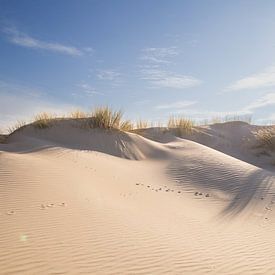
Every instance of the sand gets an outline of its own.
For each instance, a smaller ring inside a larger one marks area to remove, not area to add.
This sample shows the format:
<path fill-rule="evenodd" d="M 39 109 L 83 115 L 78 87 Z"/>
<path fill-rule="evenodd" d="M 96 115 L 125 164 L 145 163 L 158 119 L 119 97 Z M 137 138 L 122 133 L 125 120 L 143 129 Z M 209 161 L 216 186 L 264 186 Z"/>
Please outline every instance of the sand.
<path fill-rule="evenodd" d="M 39 130 L 28 127 L 13 134 L 0 149 L 0 274 L 271 274 L 275 274 L 275 180 L 272 168 L 264 157 L 260 159 L 254 155 L 254 149 L 246 142 L 247 146 L 239 142 L 245 138 L 252 138 L 250 126 L 236 123 L 223 125 L 210 126 L 200 130 L 188 140 L 176 137 L 171 133 L 153 129 L 144 130 L 143 137 L 133 133 L 122 133 L 115 131 L 80 129 L 69 122 L 61 122 L 48 129 Z M 208 134 L 207 139 L 201 130 Z M 222 140 L 219 131 L 223 131 Z"/>

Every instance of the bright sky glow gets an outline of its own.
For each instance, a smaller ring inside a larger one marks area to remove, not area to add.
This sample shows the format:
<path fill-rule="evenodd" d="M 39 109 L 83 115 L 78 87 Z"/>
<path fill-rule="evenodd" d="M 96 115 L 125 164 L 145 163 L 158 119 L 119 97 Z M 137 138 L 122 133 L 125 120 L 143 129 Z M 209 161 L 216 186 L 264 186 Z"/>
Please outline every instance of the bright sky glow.
<path fill-rule="evenodd" d="M 122 108 L 129 119 L 149 119 L 155 121 L 163 121 L 173 114 L 180 114 L 199 120 L 228 115 L 251 115 L 255 123 L 264 124 L 275 120 L 275 2 L 271 0 L 218 1 L 150 0 L 118 0 L 114 1 L 100 0 L 88 0 L 76 1 L 68 0 L 50 1 L 38 0 L 34 1 L 0 0 L 0 129 L 18 119 L 27 119 L 37 112 L 44 111 L 63 113 L 78 108 L 87 110 L 97 105 L 109 105 L 115 108 Z"/>

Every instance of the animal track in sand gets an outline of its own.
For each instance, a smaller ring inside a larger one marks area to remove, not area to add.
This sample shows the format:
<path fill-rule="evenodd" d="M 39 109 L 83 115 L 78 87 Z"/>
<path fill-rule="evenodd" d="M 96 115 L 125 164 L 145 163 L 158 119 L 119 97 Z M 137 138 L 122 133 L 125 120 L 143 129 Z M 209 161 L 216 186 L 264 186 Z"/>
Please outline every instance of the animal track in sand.
<path fill-rule="evenodd" d="M 11 215 L 15 214 L 15 211 L 13 210 L 8 211 L 6 213 L 7 215 Z"/>
<path fill-rule="evenodd" d="M 157 188 L 159 187 L 154 188 L 150 185 L 145 186 L 150 189 L 148 190 L 151 190 L 157 192 L 161 191 L 170 192 L 177 192 L 175 193 L 180 194 L 183 192 L 179 190 L 170 189 L 166 187 L 168 186 L 163 186 L 167 188 L 168 189 L 164 189 L 161 187 Z M 139 183 L 135 183 L 136 186 L 143 186 L 144 184 L 137 182 Z M 195 193 L 196 195 L 201 194 L 202 196 L 202 193 L 197 192 Z M 208 197 L 211 195 L 207 194 L 206 193 L 206 197 Z"/>

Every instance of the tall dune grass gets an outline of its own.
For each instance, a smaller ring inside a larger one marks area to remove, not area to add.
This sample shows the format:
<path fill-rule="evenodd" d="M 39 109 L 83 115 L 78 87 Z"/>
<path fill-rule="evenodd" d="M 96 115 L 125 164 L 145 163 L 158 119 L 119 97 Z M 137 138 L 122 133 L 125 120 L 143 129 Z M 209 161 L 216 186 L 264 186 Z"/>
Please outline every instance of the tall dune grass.
<path fill-rule="evenodd" d="M 135 129 L 143 129 L 148 128 L 149 124 L 148 121 L 144 120 L 141 120 L 141 119 L 137 121 L 136 120 Z"/>
<path fill-rule="evenodd" d="M 271 128 L 258 130 L 255 134 L 257 141 L 257 147 L 266 150 L 271 151 L 275 151 L 275 127 L 273 127 Z"/>
<path fill-rule="evenodd" d="M 53 125 L 53 120 L 57 117 L 52 114 L 46 112 L 42 112 L 42 113 L 35 115 L 33 125 L 35 128 L 42 129 L 48 128 Z"/>
<path fill-rule="evenodd" d="M 75 110 L 70 113 L 69 112 L 69 117 L 74 119 L 78 119 L 87 118 L 88 116 L 88 114 L 87 113 L 77 109 L 78 110 Z"/>
<path fill-rule="evenodd" d="M 9 135 L 18 130 L 27 125 L 26 121 L 22 120 L 17 120 L 14 124 L 7 129 L 7 131 Z"/>
<path fill-rule="evenodd" d="M 113 111 L 110 107 L 98 107 L 96 108 L 95 108 L 91 115 L 91 124 L 90 124 L 92 128 L 96 128 L 113 129 L 120 129 L 120 128 L 122 121 L 122 116 L 123 114 L 121 110 L 117 111 Z"/>
<path fill-rule="evenodd" d="M 195 122 L 190 119 L 182 117 L 171 116 L 168 121 L 168 129 L 170 129 L 175 130 L 178 135 L 189 134 L 193 132 L 194 123 Z"/>
<path fill-rule="evenodd" d="M 133 124 L 130 120 L 126 120 L 126 121 L 121 122 L 120 126 L 120 130 L 128 132 L 129 131 L 133 130 L 134 128 Z"/>

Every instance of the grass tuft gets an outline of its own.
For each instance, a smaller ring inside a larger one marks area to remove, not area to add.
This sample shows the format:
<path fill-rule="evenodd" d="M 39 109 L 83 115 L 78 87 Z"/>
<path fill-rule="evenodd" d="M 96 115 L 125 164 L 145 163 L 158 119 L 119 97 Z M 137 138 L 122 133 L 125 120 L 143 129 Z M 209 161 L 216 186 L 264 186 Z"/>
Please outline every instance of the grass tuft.
<path fill-rule="evenodd" d="M 171 116 L 169 119 L 168 124 L 168 128 L 176 131 L 178 135 L 189 134 L 190 134 L 193 132 L 194 122 L 190 119 L 185 118 L 183 117 L 179 117 Z"/>
<path fill-rule="evenodd" d="M 76 110 L 72 111 L 69 115 L 69 117 L 74 118 L 72 119 L 76 119 L 87 118 L 88 116 L 88 114 L 80 110 Z"/>
<path fill-rule="evenodd" d="M 55 118 L 55 116 L 49 113 L 45 112 L 38 114 L 34 117 L 34 121 L 33 124 L 35 128 L 42 129 L 48 128 L 52 126 L 53 125 L 53 121 Z"/>
<path fill-rule="evenodd" d="M 139 120 L 136 122 L 135 129 L 143 129 L 148 128 L 149 123 L 148 122 L 148 121 L 143 120 Z"/>
<path fill-rule="evenodd" d="M 27 125 L 26 121 L 22 120 L 18 120 L 14 125 L 10 126 L 7 130 L 8 134 L 10 135 L 16 131 Z"/>
<path fill-rule="evenodd" d="M 255 134 L 257 142 L 258 142 L 257 147 L 260 148 L 270 151 L 275 151 L 275 127 L 273 127 L 271 128 L 258 130 Z"/>
<path fill-rule="evenodd" d="M 134 129 L 134 127 L 131 121 L 129 120 L 125 120 L 127 121 L 123 121 L 120 126 L 120 130 L 128 132 L 126 131 L 130 131 Z"/>
<path fill-rule="evenodd" d="M 110 107 L 96 107 L 92 113 L 91 121 L 91 125 L 89 125 L 93 128 L 113 129 L 120 129 L 120 126 L 123 124 L 122 117 L 123 114 L 121 110 L 117 111 L 113 111 Z"/>

